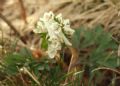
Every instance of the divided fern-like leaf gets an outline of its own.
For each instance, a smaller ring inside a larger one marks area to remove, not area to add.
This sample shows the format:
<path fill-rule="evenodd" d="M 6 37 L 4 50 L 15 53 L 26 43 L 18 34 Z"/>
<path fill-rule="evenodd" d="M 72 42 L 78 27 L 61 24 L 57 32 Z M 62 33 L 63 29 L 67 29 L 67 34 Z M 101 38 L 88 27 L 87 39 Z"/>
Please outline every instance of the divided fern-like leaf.
<path fill-rule="evenodd" d="M 109 33 L 104 31 L 104 29 L 100 26 L 98 26 L 93 29 L 87 29 L 87 30 L 84 28 L 80 28 L 75 30 L 75 34 L 73 36 L 72 40 L 73 46 L 77 49 L 79 49 L 79 51 L 86 51 L 86 53 L 80 53 L 80 55 L 83 54 L 88 54 L 88 56 L 87 56 L 89 60 L 86 61 L 91 64 L 88 64 L 93 66 L 96 65 L 110 67 L 115 67 L 119 66 L 117 64 L 117 56 L 116 51 L 118 47 L 118 44 L 112 39 L 112 35 Z M 85 57 L 81 57 L 79 58 L 83 58 Z"/>

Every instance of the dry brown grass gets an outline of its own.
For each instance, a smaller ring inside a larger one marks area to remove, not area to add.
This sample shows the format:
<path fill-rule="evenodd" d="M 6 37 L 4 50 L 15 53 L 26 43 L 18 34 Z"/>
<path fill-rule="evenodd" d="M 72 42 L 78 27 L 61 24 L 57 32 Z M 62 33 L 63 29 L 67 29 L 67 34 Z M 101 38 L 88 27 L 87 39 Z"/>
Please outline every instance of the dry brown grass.
<path fill-rule="evenodd" d="M 28 44 L 26 45 L 32 46 L 28 43 L 34 43 L 31 37 L 33 37 L 34 36 L 30 36 L 31 30 L 35 28 L 35 25 L 39 17 L 43 15 L 44 12 L 48 11 L 52 11 L 56 13 L 62 13 L 65 18 L 69 18 L 70 19 L 72 23 L 72 27 L 76 28 L 82 26 L 88 27 L 90 28 L 96 26 L 97 24 L 101 24 L 106 29 L 104 30 L 112 32 L 116 37 L 119 41 L 120 37 L 120 0 L 33 0 L 24 0 L 24 4 L 27 17 L 26 15 L 26 18 L 27 24 L 23 22 L 25 21 L 21 18 L 20 8 L 21 10 L 18 0 L 6 0 L 6 3 L 4 4 L 2 10 L 3 8 L 2 14 L 6 16 L 6 17 L 15 27 L 23 36 L 27 37 L 26 39 Z M 11 33 L 10 28 L 4 21 L 0 20 L 0 28 L 3 29 L 3 32 L 8 38 L 10 34 Z M 14 38 L 15 38 L 14 33 L 13 35 L 14 31 L 11 36 Z"/>

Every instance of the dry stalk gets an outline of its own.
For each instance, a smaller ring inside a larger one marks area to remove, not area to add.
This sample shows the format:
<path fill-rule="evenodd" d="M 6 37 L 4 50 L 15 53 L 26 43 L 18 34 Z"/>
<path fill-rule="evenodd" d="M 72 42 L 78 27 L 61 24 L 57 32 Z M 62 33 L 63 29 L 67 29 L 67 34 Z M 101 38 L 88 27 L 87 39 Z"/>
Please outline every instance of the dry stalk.
<path fill-rule="evenodd" d="M 75 48 L 71 47 L 68 48 L 70 49 L 72 54 L 70 62 L 68 69 L 68 72 L 67 71 L 68 75 L 69 75 L 69 73 L 74 73 L 78 71 L 77 67 L 73 67 L 73 65 L 77 62 L 78 62 L 79 57 L 79 53 Z M 67 77 L 65 81 L 65 85 L 68 81 L 69 79 L 69 81 L 74 80 L 74 76 L 73 78 L 71 75 L 69 76 Z"/>
<path fill-rule="evenodd" d="M 115 69 L 104 67 L 101 67 L 97 68 L 91 71 L 94 72 L 100 70 L 108 70 L 114 72 L 115 72 L 115 73 L 120 75 L 120 72 Z"/>
<path fill-rule="evenodd" d="M 34 81 L 39 85 L 37 86 L 42 86 L 40 82 L 36 79 L 37 78 L 33 76 L 26 67 L 23 67 L 23 69 Z"/>
<path fill-rule="evenodd" d="M 24 39 L 20 33 L 12 24 L 5 16 L 0 13 L 0 17 L 6 24 L 7 22 L 7 24 L 14 32 L 17 36 L 18 37 L 19 37 L 21 41 L 25 44 L 26 44 L 26 40 Z"/>
<path fill-rule="evenodd" d="M 21 16 L 25 23 L 27 23 L 27 16 L 25 8 L 23 1 L 24 0 L 18 0 L 21 8 Z"/>

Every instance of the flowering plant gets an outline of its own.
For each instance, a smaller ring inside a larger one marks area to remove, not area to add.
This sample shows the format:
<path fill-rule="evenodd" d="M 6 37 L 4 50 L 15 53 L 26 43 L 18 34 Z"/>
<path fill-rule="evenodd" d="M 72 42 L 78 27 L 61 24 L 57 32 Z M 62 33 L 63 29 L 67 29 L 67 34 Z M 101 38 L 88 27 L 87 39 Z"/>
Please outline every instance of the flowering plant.
<path fill-rule="evenodd" d="M 75 30 L 71 29 L 70 25 L 70 21 L 68 19 L 64 19 L 62 18 L 62 14 L 55 15 L 53 12 L 47 12 L 49 13 L 45 13 L 43 17 L 39 19 L 38 23 L 37 21 L 37 26 L 34 30 L 35 33 L 41 33 L 39 34 L 44 33 L 48 34 L 46 36 L 46 38 L 48 42 L 48 48 L 47 53 L 50 58 L 54 58 L 57 53 L 58 50 L 61 50 L 62 46 L 62 44 L 65 44 L 67 46 L 72 46 L 71 42 L 67 39 L 69 38 L 73 35 L 74 31 Z"/>

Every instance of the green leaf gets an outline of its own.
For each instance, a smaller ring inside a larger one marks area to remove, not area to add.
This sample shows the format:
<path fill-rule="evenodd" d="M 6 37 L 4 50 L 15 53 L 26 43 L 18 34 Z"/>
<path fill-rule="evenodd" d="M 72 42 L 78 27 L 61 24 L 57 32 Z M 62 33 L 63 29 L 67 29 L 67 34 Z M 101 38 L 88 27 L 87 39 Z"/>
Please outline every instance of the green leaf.
<path fill-rule="evenodd" d="M 108 57 L 110 58 L 106 61 L 97 61 L 97 64 L 98 62 L 101 66 L 105 66 L 111 68 L 116 68 L 118 66 L 117 63 L 117 58 L 113 56 L 112 57 Z"/>
<path fill-rule="evenodd" d="M 10 65 L 5 68 L 7 69 L 4 69 L 5 73 L 7 73 L 9 75 L 14 75 L 18 73 L 18 69 L 17 66 L 13 65 Z"/>
<path fill-rule="evenodd" d="M 30 61 L 34 60 L 33 57 L 32 53 L 28 48 L 24 47 L 20 49 L 19 53 L 21 56 L 22 57 Z"/>
<path fill-rule="evenodd" d="M 81 50 L 88 50 L 87 52 L 89 55 L 89 60 L 85 58 L 84 57 L 82 58 L 87 60 L 85 61 L 91 62 L 88 64 L 92 64 L 92 66 L 96 67 L 96 65 L 99 66 L 103 64 L 105 64 L 102 66 L 105 66 L 112 67 L 112 66 L 113 65 L 114 68 L 117 65 L 116 58 L 113 59 L 114 58 L 112 57 L 117 57 L 117 54 L 116 56 L 115 51 L 116 51 L 118 47 L 118 43 L 117 45 L 116 42 L 112 39 L 112 35 L 108 32 L 105 32 L 103 28 L 100 26 L 98 26 L 94 28 L 93 29 L 89 29 L 81 28 L 76 30 L 74 35 L 73 36 L 72 40 L 73 46 L 74 47 Z M 87 54 L 85 53 L 80 53 L 81 56 L 86 56 L 81 54 Z M 109 56 L 110 52 L 114 52 L 114 53 Z M 113 60 L 114 66 L 112 63 L 112 65 L 111 66 L 112 61 L 112 58 Z"/>
<path fill-rule="evenodd" d="M 3 61 L 5 66 L 6 66 L 5 71 L 6 73 L 11 74 L 16 74 L 18 72 L 18 68 L 16 67 L 21 67 L 26 61 L 27 60 L 23 57 L 22 56 L 21 54 L 17 53 L 9 53 L 11 54 L 7 54 L 4 59 Z"/>
<path fill-rule="evenodd" d="M 73 34 L 72 38 L 71 42 L 72 40 L 72 45 L 74 48 L 79 49 L 80 45 L 80 34 L 82 29 L 83 31 L 83 28 L 78 28 L 80 29 L 75 29 L 75 33 Z"/>
<path fill-rule="evenodd" d="M 42 39 L 41 48 L 45 49 L 45 51 L 48 47 L 48 41 L 46 37 L 47 34 L 46 33 L 42 33 L 41 35 Z"/>
<path fill-rule="evenodd" d="M 24 57 L 22 57 L 22 55 L 18 53 L 14 53 L 12 54 L 7 54 L 4 60 L 5 64 L 9 65 L 14 64 L 12 65 L 16 64 L 20 64 L 25 62 L 26 61 Z"/>

